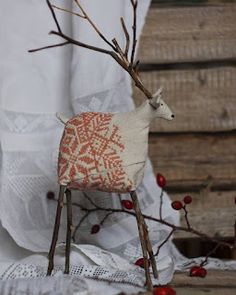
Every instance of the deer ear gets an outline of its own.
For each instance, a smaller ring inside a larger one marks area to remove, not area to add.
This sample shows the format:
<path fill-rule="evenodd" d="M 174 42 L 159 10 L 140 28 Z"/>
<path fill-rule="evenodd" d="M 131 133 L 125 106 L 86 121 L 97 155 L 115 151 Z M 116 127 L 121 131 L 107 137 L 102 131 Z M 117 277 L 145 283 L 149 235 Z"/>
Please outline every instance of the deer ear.
<path fill-rule="evenodd" d="M 152 96 L 151 101 L 150 99 L 150 104 L 155 108 L 157 109 L 160 105 L 160 101 L 162 93 L 163 88 L 161 86 Z"/>
<path fill-rule="evenodd" d="M 160 87 L 153 95 L 153 96 L 151 97 L 160 99 L 162 94 L 163 88 L 164 87 Z"/>

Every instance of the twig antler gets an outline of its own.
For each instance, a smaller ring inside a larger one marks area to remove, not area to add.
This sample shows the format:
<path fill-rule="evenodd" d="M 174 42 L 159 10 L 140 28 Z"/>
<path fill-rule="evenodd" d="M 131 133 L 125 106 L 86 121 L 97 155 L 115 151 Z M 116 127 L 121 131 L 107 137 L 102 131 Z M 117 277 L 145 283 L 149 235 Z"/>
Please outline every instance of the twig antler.
<path fill-rule="evenodd" d="M 138 87 L 145 95 L 148 99 L 152 99 L 152 94 L 143 84 L 140 78 L 138 71 L 138 67 L 139 61 L 134 62 L 137 45 L 137 37 L 136 39 L 137 31 L 137 14 L 138 0 L 130 0 L 133 10 L 133 24 L 132 29 L 133 33 L 132 40 L 132 47 L 131 56 L 129 60 L 130 40 L 130 36 L 127 29 L 125 22 L 123 18 L 121 18 L 121 23 L 124 33 L 126 40 L 126 44 L 125 49 L 122 49 L 116 39 L 117 38 L 113 38 L 111 42 L 103 35 L 96 25 L 91 19 L 86 12 L 78 0 L 73 0 L 79 8 L 82 14 L 73 12 L 63 8 L 61 8 L 51 4 L 50 0 L 46 0 L 48 6 L 50 10 L 55 23 L 57 28 L 57 31 L 52 30 L 49 34 L 58 36 L 65 40 L 65 42 L 46 46 L 40 48 L 29 50 L 29 52 L 34 52 L 38 51 L 66 45 L 71 44 L 89 49 L 98 52 L 109 55 L 130 75 L 134 82 L 136 87 Z M 82 18 L 88 21 L 92 27 L 103 41 L 111 48 L 110 50 L 102 48 L 78 41 L 63 33 L 54 10 L 55 9 L 60 10 Z M 150 103 L 155 109 L 157 106 L 152 105 L 150 101 Z"/>

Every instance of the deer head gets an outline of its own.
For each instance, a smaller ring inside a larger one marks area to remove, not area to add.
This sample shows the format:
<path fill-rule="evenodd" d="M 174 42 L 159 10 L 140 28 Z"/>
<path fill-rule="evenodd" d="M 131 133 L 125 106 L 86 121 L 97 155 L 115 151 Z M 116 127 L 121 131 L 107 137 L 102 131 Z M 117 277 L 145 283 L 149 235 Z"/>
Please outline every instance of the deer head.
<path fill-rule="evenodd" d="M 155 112 L 154 117 L 161 118 L 168 120 L 173 120 L 174 116 L 175 117 L 173 113 L 169 107 L 164 101 L 161 97 L 162 95 L 162 91 L 163 91 L 162 87 L 158 89 L 158 90 L 152 97 L 149 101 L 150 106 L 151 105 Z"/>

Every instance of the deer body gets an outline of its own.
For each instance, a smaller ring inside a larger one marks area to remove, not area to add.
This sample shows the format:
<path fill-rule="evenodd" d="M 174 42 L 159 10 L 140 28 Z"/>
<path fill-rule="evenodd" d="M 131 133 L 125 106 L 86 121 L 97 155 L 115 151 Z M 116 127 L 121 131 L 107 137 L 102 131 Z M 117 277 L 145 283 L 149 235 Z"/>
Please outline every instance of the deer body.
<path fill-rule="evenodd" d="M 70 189 L 87 190 L 97 190 L 109 192 L 127 193 L 136 190 L 143 177 L 145 164 L 148 152 L 148 136 L 150 123 L 156 117 L 160 117 L 171 120 L 174 117 L 167 105 L 160 99 L 160 90 L 153 98 L 152 102 L 145 101 L 141 106 L 130 112 L 113 114 L 92 112 L 82 113 L 72 118 L 65 122 L 65 127 L 60 146 L 59 161 L 59 179 L 60 185 L 66 186 Z M 158 108 L 154 109 L 153 105 L 158 104 Z"/>

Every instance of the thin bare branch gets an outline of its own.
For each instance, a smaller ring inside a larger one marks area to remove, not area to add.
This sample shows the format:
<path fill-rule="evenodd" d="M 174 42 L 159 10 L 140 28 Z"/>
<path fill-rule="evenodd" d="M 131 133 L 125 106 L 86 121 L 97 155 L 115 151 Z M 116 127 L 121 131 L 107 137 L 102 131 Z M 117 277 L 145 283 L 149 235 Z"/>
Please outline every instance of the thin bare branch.
<path fill-rule="evenodd" d="M 134 70 L 138 75 L 139 73 L 139 68 L 140 62 L 141 61 L 137 60 L 133 68 L 134 68 Z"/>
<path fill-rule="evenodd" d="M 90 18 L 87 14 L 85 10 L 83 8 L 79 1 L 80 0 L 74 0 L 76 4 L 79 8 L 83 14 L 84 17 L 90 24 L 94 29 L 96 32 L 104 41 L 106 43 L 116 52 L 117 52 L 117 50 L 115 46 L 113 46 L 113 45 L 101 32 L 95 24 Z"/>
<path fill-rule="evenodd" d="M 66 12 L 71 14 L 85 19 L 85 16 L 74 12 L 66 9 L 64 8 L 59 7 L 55 5 L 51 5 L 52 7 L 58 10 Z"/>
<path fill-rule="evenodd" d="M 123 52 L 118 43 L 116 39 L 114 39 L 116 38 L 112 39 L 112 41 L 115 46 L 116 47 L 119 54 L 121 58 L 126 64 L 128 67 L 129 65 L 129 63 Z"/>
<path fill-rule="evenodd" d="M 70 37 L 62 33 L 54 31 L 51 31 L 50 34 L 56 35 L 61 37 L 66 40 L 72 44 L 85 48 L 95 51 L 103 53 L 110 55 L 113 59 L 115 59 L 120 66 L 126 71 L 127 71 L 132 78 L 135 83 L 135 87 L 136 86 L 145 94 L 148 99 L 150 99 L 152 98 L 152 94 L 145 88 L 141 80 L 137 74 L 134 70 L 134 69 L 129 66 L 125 61 L 118 56 L 115 52 L 111 51 L 101 48 L 90 45 L 73 39 Z"/>
<path fill-rule="evenodd" d="M 172 229 L 170 232 L 160 245 L 159 245 L 155 254 L 155 256 L 158 256 L 161 249 L 164 245 L 169 240 L 173 234 L 175 230 L 176 229 Z"/>
<path fill-rule="evenodd" d="M 187 232 L 200 237 L 204 239 L 211 240 L 209 241 L 215 242 L 220 245 L 225 246 L 231 249 L 233 249 L 233 245 L 232 244 L 210 236 L 204 233 L 194 229 L 191 226 L 191 228 L 180 226 L 175 225 L 164 220 L 165 219 L 162 220 L 158 218 L 144 214 L 143 213 L 143 217 L 148 220 L 154 221 L 167 226 L 171 228 L 175 231 L 182 231 Z M 84 208 L 83 206 L 83 210 L 90 212 L 101 211 L 119 213 L 124 213 L 136 217 L 136 213 L 134 212 L 123 209 L 108 208 L 104 208 L 97 205 L 93 202 L 93 203 L 96 207 L 91 209 L 87 208 Z M 82 206 L 78 205 L 76 206 L 80 207 Z M 73 205 L 75 205 L 74 202 Z"/>
<path fill-rule="evenodd" d="M 164 219 L 162 218 L 162 214 L 163 200 L 163 189 L 161 189 L 160 199 L 159 214 L 160 220 Z"/>
<path fill-rule="evenodd" d="M 96 208 L 100 208 L 95 204 L 97 203 L 93 202 L 93 200 L 84 192 L 83 191 L 83 196 Z"/>
<path fill-rule="evenodd" d="M 138 1 L 136 0 L 130 0 L 133 8 L 133 27 L 132 25 L 133 33 L 132 49 L 131 56 L 130 67 L 133 67 L 134 60 L 136 48 L 137 42 L 137 36 L 136 38 L 137 32 L 137 11 Z"/>
<path fill-rule="evenodd" d="M 35 52 L 41 50 L 48 49 L 61 46 L 66 45 L 70 43 L 84 48 L 102 53 L 109 55 L 130 75 L 134 82 L 136 87 L 138 87 L 145 95 L 148 99 L 152 99 L 152 94 L 148 90 L 143 84 L 137 72 L 137 63 L 133 69 L 133 64 L 129 63 L 125 55 L 121 49 L 118 43 L 116 41 L 116 45 L 114 45 L 106 39 L 104 35 L 101 33 L 93 22 L 88 16 L 81 5 L 78 0 L 74 0 L 75 2 L 81 10 L 83 14 L 84 18 L 86 18 L 98 34 L 113 50 L 112 51 L 81 42 L 74 39 L 64 34 L 61 29 L 58 22 L 53 8 L 49 0 L 46 0 L 55 22 L 57 26 L 58 31 L 51 31 L 50 34 L 58 36 L 66 40 L 66 42 L 58 44 L 45 46 L 45 47 L 30 50 L 29 52 Z M 136 40 L 136 16 L 134 17 L 133 36 Z M 130 0 L 134 8 L 134 15 L 136 15 L 137 2 L 138 1 Z M 133 43 L 132 57 L 135 54 L 136 42 Z M 124 30 L 127 30 L 125 26 L 124 25 Z"/>
<path fill-rule="evenodd" d="M 236 222 L 235 220 L 234 227 L 234 247 L 236 250 Z"/>
<path fill-rule="evenodd" d="M 75 228 L 72 235 L 72 239 L 75 243 L 75 236 L 77 231 L 81 225 L 85 220 L 91 213 L 91 211 L 87 211 L 89 212 L 86 212 L 84 216 L 82 217 L 80 221 Z"/>
<path fill-rule="evenodd" d="M 57 44 L 50 45 L 35 49 L 28 50 L 29 53 L 31 53 L 47 49 L 58 47 L 60 47 L 71 44 L 71 43 L 67 41 L 68 42 L 65 42 Z"/>
<path fill-rule="evenodd" d="M 121 20 L 120 18 L 122 26 L 126 39 L 126 44 L 124 52 L 125 57 L 128 58 L 128 55 L 130 43 L 130 38 L 125 22 L 123 18 L 121 16 Z"/>
<path fill-rule="evenodd" d="M 51 31 L 50 34 L 59 36 L 66 40 L 72 44 L 85 48 L 95 51 L 107 54 L 112 56 L 113 58 L 115 54 L 113 51 L 111 51 L 101 48 L 84 43 L 73 39 L 70 37 L 62 33 L 54 31 Z"/>
<path fill-rule="evenodd" d="M 48 6 L 51 12 L 53 18 L 58 30 L 58 32 L 62 33 L 62 30 L 61 29 L 58 21 L 53 8 L 52 5 L 49 0 L 46 0 Z"/>
<path fill-rule="evenodd" d="M 183 209 L 185 213 L 185 215 L 184 215 L 186 223 L 188 228 L 191 228 L 190 221 L 189 223 L 188 216 L 188 212 L 185 205 L 184 207 L 183 205 Z"/>
<path fill-rule="evenodd" d="M 206 256 L 204 260 L 202 261 L 200 265 L 201 267 L 207 264 L 208 260 L 211 254 L 212 256 L 213 252 L 214 254 L 215 252 L 220 246 L 218 243 Z"/>
<path fill-rule="evenodd" d="M 104 223 L 110 215 L 114 214 L 116 212 L 110 212 L 106 214 L 100 223 L 100 225 L 103 225 Z"/>

